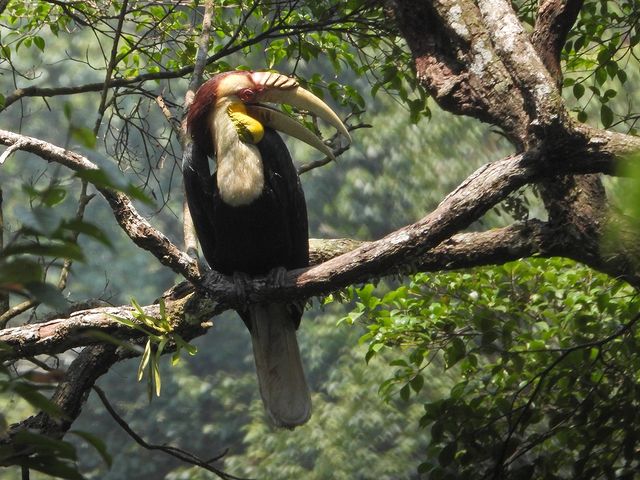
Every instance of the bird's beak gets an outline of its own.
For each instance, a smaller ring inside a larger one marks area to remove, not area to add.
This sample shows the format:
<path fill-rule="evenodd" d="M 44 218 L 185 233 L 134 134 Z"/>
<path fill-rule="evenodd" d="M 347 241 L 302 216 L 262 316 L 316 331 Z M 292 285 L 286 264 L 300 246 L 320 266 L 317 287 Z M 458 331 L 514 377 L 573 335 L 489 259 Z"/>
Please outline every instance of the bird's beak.
<path fill-rule="evenodd" d="M 294 79 L 281 74 L 268 72 L 255 72 L 251 74 L 254 82 L 260 89 L 254 101 L 258 102 L 247 105 L 247 110 L 250 115 L 265 125 L 292 136 L 310 145 L 334 160 L 334 156 L 330 148 L 314 133 L 292 118 L 278 110 L 261 105 L 262 102 L 277 103 L 285 103 L 295 108 L 307 111 L 326 121 L 337 129 L 350 143 L 351 139 L 349 132 L 341 120 L 331 108 L 320 99 L 310 92 L 299 86 L 298 82 Z"/>

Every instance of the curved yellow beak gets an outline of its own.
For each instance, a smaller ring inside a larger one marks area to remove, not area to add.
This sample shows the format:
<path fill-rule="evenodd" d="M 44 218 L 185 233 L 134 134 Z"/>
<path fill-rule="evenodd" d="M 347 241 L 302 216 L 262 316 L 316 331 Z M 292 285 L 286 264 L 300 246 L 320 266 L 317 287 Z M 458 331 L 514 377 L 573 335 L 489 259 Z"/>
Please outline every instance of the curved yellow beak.
<path fill-rule="evenodd" d="M 337 129 L 340 134 L 345 137 L 347 141 L 351 144 L 351 137 L 346 127 L 334 111 L 319 98 L 307 90 L 301 87 L 295 79 L 278 73 L 266 72 L 254 72 L 250 75 L 255 84 L 261 89 L 255 99 L 256 103 L 247 104 L 247 112 L 265 125 L 292 136 L 315 148 L 333 160 L 335 158 L 329 147 L 317 135 L 289 116 L 279 111 L 259 104 L 263 102 L 286 104 L 298 109 L 305 110 L 324 120 Z"/>

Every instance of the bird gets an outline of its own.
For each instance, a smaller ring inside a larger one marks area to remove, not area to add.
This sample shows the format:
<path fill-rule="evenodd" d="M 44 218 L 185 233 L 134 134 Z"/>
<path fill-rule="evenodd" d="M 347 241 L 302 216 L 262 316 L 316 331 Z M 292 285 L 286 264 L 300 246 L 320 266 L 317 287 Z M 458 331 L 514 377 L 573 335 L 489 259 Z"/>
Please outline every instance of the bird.
<path fill-rule="evenodd" d="M 308 266 L 309 258 L 307 210 L 303 190 L 290 154 L 278 131 L 300 139 L 335 161 L 332 150 L 314 133 L 288 115 L 268 103 L 283 104 L 308 112 L 328 122 L 350 143 L 351 139 L 348 130 L 335 112 L 319 98 L 301 86 L 295 78 L 271 71 L 247 71 L 235 70 L 214 75 L 198 89 L 186 116 L 186 125 L 190 142 L 185 149 L 182 166 L 185 195 L 203 256 L 211 269 L 228 276 L 265 276 L 281 281 L 284 271 Z M 292 429 L 307 422 L 311 414 L 310 392 L 305 377 L 296 335 L 302 316 L 300 303 L 272 302 L 246 304 L 237 311 L 250 332 L 260 393 L 266 412 L 275 426 Z M 216 168 L 212 174 L 209 160 Z"/>

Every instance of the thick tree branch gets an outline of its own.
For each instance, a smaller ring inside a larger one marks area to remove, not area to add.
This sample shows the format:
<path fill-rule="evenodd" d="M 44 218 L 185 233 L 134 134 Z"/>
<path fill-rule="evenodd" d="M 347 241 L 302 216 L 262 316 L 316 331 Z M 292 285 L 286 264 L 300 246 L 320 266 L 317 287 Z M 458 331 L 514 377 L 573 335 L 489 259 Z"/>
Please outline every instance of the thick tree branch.
<path fill-rule="evenodd" d="M 468 115 L 488 123 L 500 126 L 518 148 L 522 148 L 526 140 L 529 117 L 525 107 L 525 98 L 513 80 L 506 66 L 492 48 L 492 39 L 487 26 L 483 25 L 481 13 L 476 3 L 471 0 L 446 0 L 438 2 L 423 0 L 395 0 L 394 12 L 397 23 L 411 50 L 414 59 L 417 77 L 442 108 L 455 114 Z"/>
<path fill-rule="evenodd" d="M 363 244 L 353 251 L 306 270 L 289 272 L 285 288 L 279 289 L 259 281 L 251 291 L 253 301 L 265 298 L 302 298 L 322 294 L 373 278 L 415 270 L 415 265 L 430 265 L 432 269 L 461 268 L 482 263 L 491 250 L 485 242 L 475 255 L 479 260 L 469 262 L 470 251 L 465 249 L 460 261 L 455 261 L 456 250 L 447 253 L 435 247 L 479 218 L 485 212 L 522 185 L 550 175 L 554 167 L 560 172 L 562 168 L 581 166 L 577 161 L 545 165 L 536 154 L 514 156 L 485 165 L 469 177 L 437 207 L 435 211 L 417 223 L 402 228 L 380 240 Z M 87 331 L 92 328 L 120 331 L 108 314 L 122 315 L 124 310 L 100 309 L 74 315 L 75 321 L 54 320 L 49 324 L 34 325 L 7 330 L 0 339 L 17 348 L 17 354 L 33 355 L 47 351 L 53 353 L 75 346 L 93 343 L 86 338 Z M 110 191 L 102 192 L 112 205 L 116 216 L 136 243 L 153 252 L 166 265 L 179 266 L 178 270 L 197 284 L 200 280 L 194 262 L 189 259 L 145 221 L 140 219 L 125 195 Z M 203 286 L 209 300 L 197 295 L 185 306 L 186 318 L 195 324 L 223 310 L 238 305 L 233 284 L 222 281 L 212 283 L 210 278 Z M 23 139 L 23 149 L 78 170 L 96 167 L 84 157 L 40 141 L 0 130 L 0 143 L 11 144 Z M 605 147 L 629 149 L 629 144 L 621 141 L 618 135 L 600 137 L 593 149 L 598 154 L 583 151 L 582 162 L 589 167 L 592 156 L 598 166 Z M 510 248 L 523 254 L 530 248 L 530 253 L 541 253 L 540 248 L 516 247 L 503 246 L 505 252 Z M 428 251 L 432 259 L 445 254 L 447 260 L 425 260 Z M 463 245 L 473 245 L 474 237 L 466 236 Z M 450 249 L 455 238 L 441 246 Z M 520 257 L 508 256 L 503 261 Z M 493 253 L 491 257 L 495 262 L 498 257 Z M 68 330 L 60 334 L 58 328 Z M 141 227 L 131 227 L 143 222 Z"/>
<path fill-rule="evenodd" d="M 412 261 L 401 262 L 397 267 L 386 270 L 370 265 L 370 278 L 406 272 L 451 270 L 506 262 L 533 255 L 543 256 L 562 255 L 569 256 L 574 239 L 538 220 L 480 233 L 467 233 L 456 235 Z M 129 306 L 93 308 L 42 323 L 20 326 L 0 331 L 0 340 L 12 349 L 4 353 L 4 359 L 22 358 L 46 353 L 51 354 L 60 353 L 71 348 L 103 342 L 105 337 L 94 332 L 100 332 L 122 340 L 143 337 L 142 333 L 130 329 L 115 320 L 114 316 L 134 319 L 134 309 Z M 231 279 L 213 274 L 207 278 L 204 292 L 193 296 L 194 288 L 186 284 L 164 297 L 167 311 L 178 332 L 188 338 L 203 334 L 209 329 L 208 319 L 215 314 L 238 305 L 235 284 Z M 326 294 L 349 285 L 342 279 L 316 279 L 317 271 L 321 276 L 324 272 L 323 263 L 307 269 L 289 272 L 283 285 L 275 285 L 266 278 L 259 278 L 247 284 L 247 292 L 252 300 L 271 299 L 304 299 L 309 295 L 308 286 L 312 286 L 315 295 Z M 327 241 L 313 240 L 312 259 L 325 261 L 339 257 L 344 264 L 349 262 L 355 248 L 370 246 L 379 242 L 356 242 L 345 239 Z M 142 307 L 146 315 L 159 317 L 159 305 Z M 375 263 L 375 258 L 362 260 L 370 264 Z M 302 273 L 306 279 L 299 280 Z M 216 301 L 208 300 L 212 295 Z"/>
<path fill-rule="evenodd" d="M 442 215 L 446 210 L 448 216 L 463 212 L 467 208 L 486 211 L 511 191 L 541 175 L 548 176 L 554 173 L 577 173 L 600 172 L 614 174 L 625 160 L 624 156 L 640 150 L 640 139 L 632 136 L 579 127 L 579 137 L 576 144 L 567 145 L 562 151 L 565 155 L 562 163 L 555 162 L 551 165 L 534 165 L 523 156 L 512 157 L 484 166 L 461 185 L 456 198 L 474 200 L 465 207 L 455 204 L 449 196 L 433 215 Z M 196 263 L 139 214 L 127 196 L 111 189 L 99 188 L 100 193 L 107 199 L 120 226 L 136 244 L 154 254 L 161 262 L 191 281 L 197 282 L 200 278 Z M 0 129 L 0 143 L 9 146 L 19 144 L 21 149 L 35 154 L 48 161 L 56 162 L 78 172 L 95 169 L 96 165 L 83 156 L 40 140 Z M 477 212 L 467 212 L 465 220 L 461 219 L 448 231 L 449 235 L 455 233 L 480 216 Z M 438 237 L 431 246 L 445 239 L 447 234 Z M 472 197 L 481 190 L 488 196 Z M 505 189 L 505 183 L 512 185 Z M 483 187 L 479 185 L 486 181 Z"/>
<path fill-rule="evenodd" d="M 135 309 L 129 305 L 118 307 L 101 307 L 73 312 L 72 314 L 40 323 L 24 325 L 5 329 L 0 331 L 0 341 L 6 344 L 10 349 L 1 353 L 0 358 L 5 359 L 23 358 L 42 354 L 55 355 L 71 348 L 105 342 L 104 334 L 120 340 L 144 336 L 141 332 L 137 332 L 117 321 L 114 317 L 124 318 L 135 321 Z M 145 314 L 154 318 L 159 318 L 159 305 L 151 305 L 143 308 Z M 199 325 L 195 328 L 203 334 L 206 328 Z M 169 311 L 174 311 L 177 305 L 169 305 Z"/>
<path fill-rule="evenodd" d="M 518 19 L 510 1 L 504 0 L 480 0 L 478 4 L 482 17 L 483 24 L 488 26 L 488 31 L 492 41 L 494 51 L 499 57 L 507 68 L 513 80 L 519 87 L 525 99 L 526 109 L 529 113 L 530 121 L 539 131 L 533 140 L 537 142 L 541 141 L 542 137 L 548 135 L 551 128 L 555 129 L 562 128 L 568 116 L 565 111 L 563 102 L 553 78 L 549 75 L 536 51 L 530 41 L 529 36 Z"/>
<path fill-rule="evenodd" d="M 541 3 L 532 36 L 532 43 L 547 69 L 559 86 L 562 81 L 562 75 L 560 63 L 560 55 L 568 34 L 577 17 L 584 2 L 583 0 L 546 0 Z"/>
<path fill-rule="evenodd" d="M 575 124 L 569 117 L 559 92 L 559 57 L 569 29 L 579 14 L 581 0 L 546 0 L 540 7 L 536 29 L 531 39 L 519 21 L 510 2 L 503 0 L 442 0 L 438 2 L 397 0 L 393 3 L 397 21 L 413 53 L 418 78 L 430 91 L 442 107 L 456 114 L 466 114 L 500 125 L 514 144 L 528 156 L 543 164 L 537 167 L 554 173 L 537 177 L 552 225 L 572 229 L 583 260 L 593 267 L 624 278 L 637 285 L 637 262 L 633 261 L 631 249 L 612 255 L 601 252 L 601 241 L 607 213 L 604 189 L 597 176 L 574 176 L 578 173 L 624 174 L 622 164 L 639 151 L 640 139 Z"/>

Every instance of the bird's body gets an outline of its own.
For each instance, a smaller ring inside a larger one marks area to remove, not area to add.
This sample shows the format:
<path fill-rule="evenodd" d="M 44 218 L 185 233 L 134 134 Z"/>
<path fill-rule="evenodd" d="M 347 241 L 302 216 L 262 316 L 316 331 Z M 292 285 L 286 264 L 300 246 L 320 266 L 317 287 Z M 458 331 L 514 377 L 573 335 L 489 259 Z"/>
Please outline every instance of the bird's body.
<path fill-rule="evenodd" d="M 303 191 L 287 149 L 279 134 L 268 128 L 264 137 L 257 145 L 262 161 L 263 185 L 259 195 L 246 204 L 232 205 L 223 200 L 214 174 L 210 177 L 206 203 L 213 231 L 207 233 L 207 237 L 216 241 L 203 242 L 204 255 L 211 267 L 218 272 L 228 275 L 238 272 L 254 275 L 265 275 L 279 266 L 289 270 L 308 266 L 308 233 L 306 207 Z M 208 227 L 202 226 L 198 231 L 206 231 Z"/>
<path fill-rule="evenodd" d="M 258 72 L 233 72 L 216 76 L 198 90 L 186 121 L 194 142 L 184 151 L 183 172 L 187 201 L 204 256 L 211 268 L 223 274 L 265 275 L 276 269 L 293 269 L 308 266 L 308 227 L 304 195 L 292 160 L 284 142 L 270 126 L 275 126 L 309 142 L 308 133 L 301 131 L 281 114 L 268 110 L 254 102 L 261 97 L 268 101 L 278 101 L 283 92 L 294 92 L 292 98 L 304 106 L 319 108 L 335 124 L 345 128 L 326 105 L 298 86 L 294 80 L 281 75 Z M 310 416 L 311 404 L 296 338 L 296 330 L 300 324 L 301 310 L 297 305 L 276 302 L 247 305 L 238 311 L 251 333 L 260 391 L 267 411 L 276 425 L 291 428 L 306 422 Z M 208 157 L 215 157 L 216 171 L 211 175 Z M 327 148 L 312 138 L 311 143 L 319 149 Z"/>

